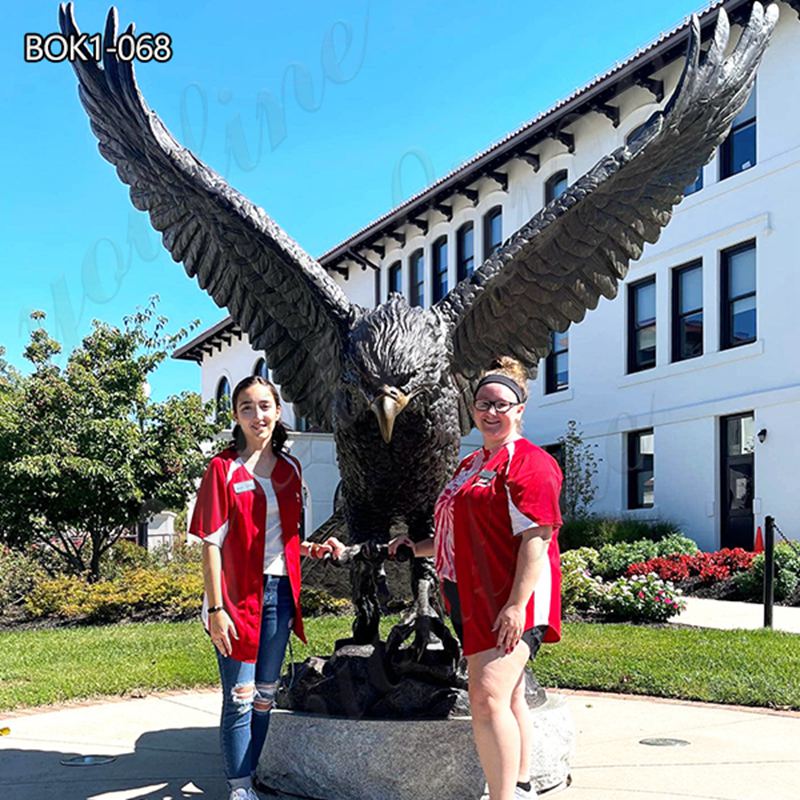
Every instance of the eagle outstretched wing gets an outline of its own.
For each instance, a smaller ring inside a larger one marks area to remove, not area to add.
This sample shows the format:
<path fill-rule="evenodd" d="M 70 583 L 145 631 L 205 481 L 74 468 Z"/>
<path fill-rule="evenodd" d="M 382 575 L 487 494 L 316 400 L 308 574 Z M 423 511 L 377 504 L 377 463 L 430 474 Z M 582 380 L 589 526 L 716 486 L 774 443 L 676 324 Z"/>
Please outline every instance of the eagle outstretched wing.
<path fill-rule="evenodd" d="M 148 212 L 153 226 L 162 233 L 162 241 L 176 262 L 182 262 L 189 276 L 194 276 L 219 306 L 228 308 L 234 321 L 247 333 L 254 349 L 266 351 L 268 362 L 286 400 L 296 403 L 301 413 L 320 426 L 331 429 L 331 398 L 339 378 L 341 345 L 357 311 L 325 270 L 265 214 L 175 140 L 155 113 L 147 105 L 136 82 L 132 62 L 122 62 L 106 52 L 102 69 L 90 59 L 72 63 L 79 81 L 79 95 L 99 144 L 100 153 L 115 166 L 122 181 L 130 186 L 130 196 L 136 208 Z M 79 35 L 71 3 L 59 6 L 59 24 L 64 35 Z M 103 43 L 117 42 L 117 9 L 109 10 Z"/>
<path fill-rule="evenodd" d="M 601 295 L 613 299 L 631 261 L 640 257 L 646 242 L 655 243 L 699 168 L 709 161 L 751 93 L 756 71 L 778 17 L 776 4 L 765 10 L 757 1 L 733 51 L 725 57 L 731 27 L 722 8 L 708 53 L 701 58 L 700 23 L 695 15 L 692 20 L 686 63 L 676 90 L 663 111 L 655 112 L 630 142 L 606 157 L 519 230 L 504 245 L 435 306 L 448 323 L 452 338 L 452 369 L 464 385 L 499 355 L 514 355 L 534 374 L 538 361 L 548 353 L 551 331 L 562 331 L 596 307 Z"/>

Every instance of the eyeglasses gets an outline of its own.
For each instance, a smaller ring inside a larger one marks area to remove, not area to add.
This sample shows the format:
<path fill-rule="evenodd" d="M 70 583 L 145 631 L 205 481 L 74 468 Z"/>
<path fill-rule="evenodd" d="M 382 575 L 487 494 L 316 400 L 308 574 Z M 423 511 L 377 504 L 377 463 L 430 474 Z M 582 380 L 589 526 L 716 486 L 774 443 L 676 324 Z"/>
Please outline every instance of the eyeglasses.
<path fill-rule="evenodd" d="M 512 407 L 523 404 L 519 402 L 514 403 L 503 400 L 492 401 L 482 400 L 478 400 L 474 402 L 474 408 L 480 412 L 486 412 L 493 408 L 499 414 L 506 414 Z"/>

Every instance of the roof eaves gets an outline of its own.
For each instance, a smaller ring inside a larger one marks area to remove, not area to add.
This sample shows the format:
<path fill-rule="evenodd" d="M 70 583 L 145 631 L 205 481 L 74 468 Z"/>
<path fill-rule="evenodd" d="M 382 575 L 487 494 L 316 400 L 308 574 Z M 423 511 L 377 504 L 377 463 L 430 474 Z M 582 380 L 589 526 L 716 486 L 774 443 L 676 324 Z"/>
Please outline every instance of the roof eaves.
<path fill-rule="evenodd" d="M 479 179 L 481 168 L 487 168 L 495 161 L 507 161 L 513 158 L 513 152 L 527 140 L 544 130 L 555 125 L 559 120 L 604 92 L 613 84 L 641 72 L 667 51 L 680 46 L 688 38 L 691 20 L 689 15 L 677 26 L 661 34 L 649 44 L 636 50 L 632 54 L 512 132 L 466 161 L 443 177 L 376 219 L 321 255 L 318 260 L 325 268 L 330 268 L 333 263 L 347 256 L 347 251 L 356 246 L 362 246 L 381 237 L 381 230 L 402 224 L 410 217 L 418 215 L 440 194 L 447 193 L 453 194 Z M 729 13 L 749 4 L 754 0 L 715 0 L 698 14 L 702 28 L 709 29 L 716 17 L 720 8 L 724 7 Z M 800 0 L 792 0 L 792 7 L 800 7 Z"/>
<path fill-rule="evenodd" d="M 203 347 L 215 338 L 227 333 L 236 331 L 239 327 L 229 315 L 211 327 L 201 333 L 196 337 L 187 343 L 178 348 L 173 352 L 171 357 L 178 360 L 194 361 L 200 363 L 202 359 Z"/>

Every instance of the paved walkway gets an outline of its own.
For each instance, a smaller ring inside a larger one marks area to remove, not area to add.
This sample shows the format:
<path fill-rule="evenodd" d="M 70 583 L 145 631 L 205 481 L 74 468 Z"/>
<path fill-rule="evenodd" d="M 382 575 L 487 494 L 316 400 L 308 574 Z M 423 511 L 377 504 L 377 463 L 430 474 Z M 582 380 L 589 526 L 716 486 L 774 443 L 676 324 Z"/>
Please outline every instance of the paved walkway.
<path fill-rule="evenodd" d="M 800 768 L 800 715 L 576 692 L 567 694 L 578 731 L 577 754 L 573 761 L 573 786 L 557 797 L 595 800 L 799 800 L 798 775 Z M 218 692 L 201 691 L 92 704 L 0 717 L 0 727 L 7 724 L 11 733 L 0 738 L 0 799 L 5 800 L 146 800 L 223 800 L 224 792 L 217 738 Z M 77 754 L 109 754 L 117 760 L 103 766 L 69 767 L 60 762 Z M 640 744 L 644 738 L 675 738 L 687 741 L 685 746 L 657 747 Z"/>
<path fill-rule="evenodd" d="M 716 600 L 687 597 L 687 609 L 671 621 L 678 624 L 721 629 L 762 629 L 764 609 L 762 604 Z M 794 633 L 800 633 L 800 607 L 786 607 L 775 605 L 773 609 L 773 629 Z M 800 787 L 796 797 L 800 799 Z"/>
<path fill-rule="evenodd" d="M 572 787 L 557 796 L 582 800 L 800 800 L 800 714 L 579 692 L 566 692 L 578 732 Z M 0 728 L 7 726 L 11 733 L 0 737 L 0 800 L 158 800 L 225 799 L 218 743 L 219 694 L 213 690 L 159 695 L 0 716 Z M 755 604 L 687 598 L 687 608 L 675 621 L 679 624 L 725 629 L 762 627 L 763 607 Z M 800 634 L 800 608 L 774 607 L 774 628 Z M 93 766 L 66 766 L 61 762 L 78 755 L 112 755 L 112 763 Z M 642 744 L 641 739 L 683 739 L 684 745 L 659 747 Z"/>

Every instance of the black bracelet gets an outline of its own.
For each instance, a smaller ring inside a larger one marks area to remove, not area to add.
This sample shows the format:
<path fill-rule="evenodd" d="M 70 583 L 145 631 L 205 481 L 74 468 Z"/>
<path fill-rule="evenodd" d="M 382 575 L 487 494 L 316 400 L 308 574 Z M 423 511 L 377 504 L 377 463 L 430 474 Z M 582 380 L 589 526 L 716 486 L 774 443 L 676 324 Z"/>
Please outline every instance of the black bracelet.
<path fill-rule="evenodd" d="M 207 613 L 209 614 L 216 613 L 225 609 L 224 608 L 223 606 L 215 606 L 213 607 L 208 608 Z"/>

